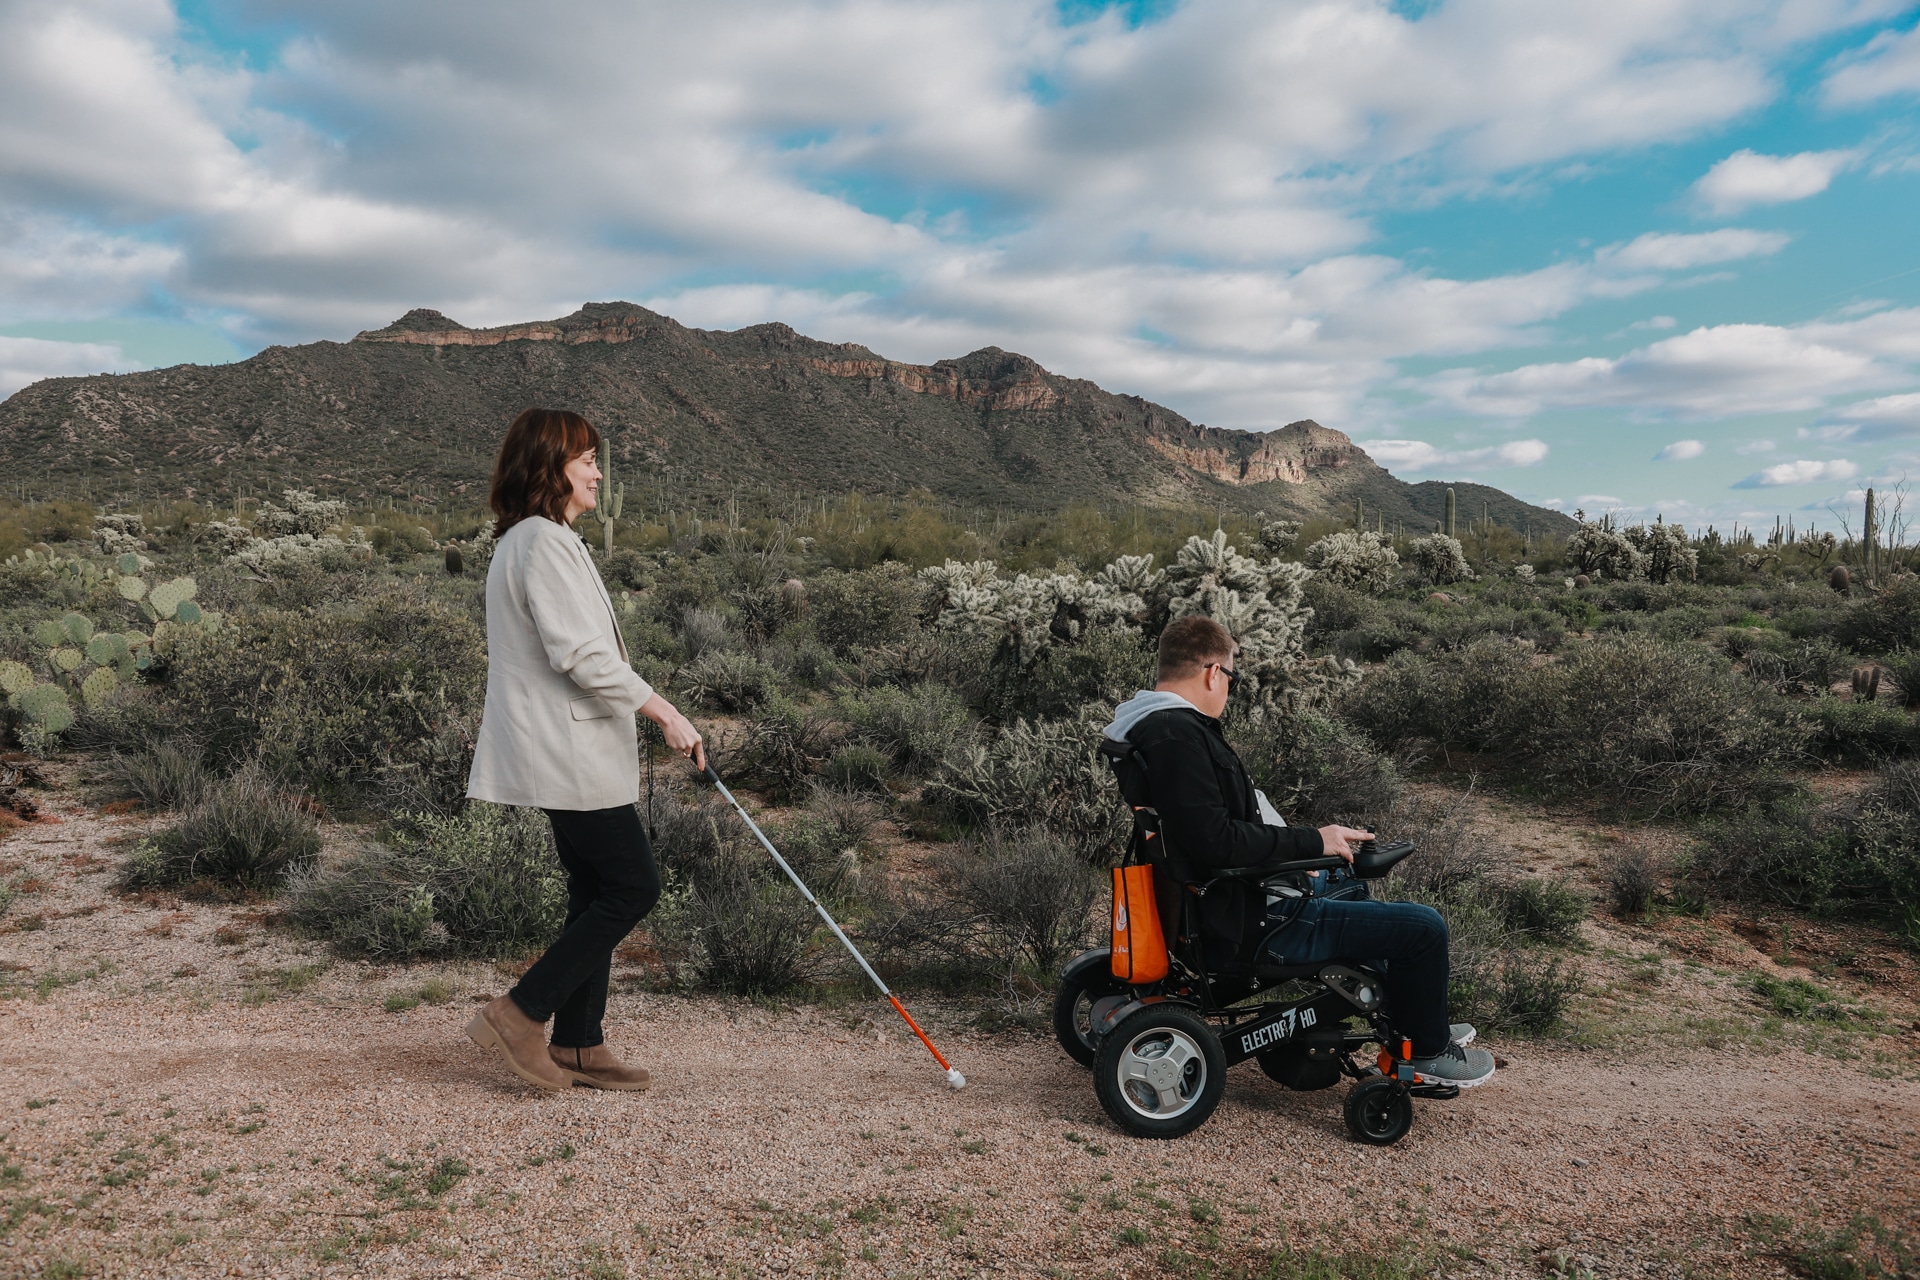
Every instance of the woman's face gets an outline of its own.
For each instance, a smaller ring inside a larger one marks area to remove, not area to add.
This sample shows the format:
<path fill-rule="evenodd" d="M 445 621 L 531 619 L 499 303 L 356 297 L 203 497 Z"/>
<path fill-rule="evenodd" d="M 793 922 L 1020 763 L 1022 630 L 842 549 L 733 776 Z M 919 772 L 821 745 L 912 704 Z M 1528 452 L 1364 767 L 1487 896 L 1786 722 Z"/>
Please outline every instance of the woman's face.
<path fill-rule="evenodd" d="M 579 453 L 567 463 L 564 473 L 571 485 L 566 507 L 566 522 L 570 525 L 584 512 L 597 508 L 597 490 L 602 474 L 597 464 L 597 451 L 590 449 Z"/>

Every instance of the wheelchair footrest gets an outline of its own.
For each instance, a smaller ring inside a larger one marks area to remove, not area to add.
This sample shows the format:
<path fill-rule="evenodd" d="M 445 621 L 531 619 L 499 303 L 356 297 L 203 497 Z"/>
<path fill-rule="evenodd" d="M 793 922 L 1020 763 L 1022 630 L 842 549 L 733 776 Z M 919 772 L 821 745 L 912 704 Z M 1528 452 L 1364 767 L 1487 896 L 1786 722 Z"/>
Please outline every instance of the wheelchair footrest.
<path fill-rule="evenodd" d="M 1460 1090 L 1459 1086 L 1451 1084 L 1423 1083 L 1410 1086 L 1408 1091 L 1412 1096 L 1438 1100 L 1450 1100 L 1458 1097 Z"/>

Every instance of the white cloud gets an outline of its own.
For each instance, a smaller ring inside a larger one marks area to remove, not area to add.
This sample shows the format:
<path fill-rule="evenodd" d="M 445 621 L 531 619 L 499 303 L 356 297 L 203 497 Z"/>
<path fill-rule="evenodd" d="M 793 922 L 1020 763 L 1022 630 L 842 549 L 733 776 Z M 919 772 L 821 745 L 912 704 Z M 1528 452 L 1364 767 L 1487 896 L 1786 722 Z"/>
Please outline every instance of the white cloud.
<path fill-rule="evenodd" d="M 0 336 L 0 399 L 31 383 L 49 377 L 86 375 L 104 372 L 126 371 L 130 366 L 117 346 Z"/>
<path fill-rule="evenodd" d="M 1903 393 L 1854 403 L 1832 411 L 1815 427 L 1803 430 L 1802 435 L 1827 440 L 1872 440 L 1898 436 L 1920 434 L 1920 393 Z"/>
<path fill-rule="evenodd" d="M 1770 439 L 1757 439 L 1736 447 L 1735 452 L 1743 456 L 1749 456 L 1769 453 L 1776 450 L 1778 444 Z"/>
<path fill-rule="evenodd" d="M 1754 488 L 1788 486 L 1849 479 L 1858 474 L 1858 466 L 1845 459 L 1824 461 L 1803 459 L 1774 465 L 1743 479 L 1735 484 L 1734 488 Z"/>
<path fill-rule="evenodd" d="M 1607 511 L 1622 508 L 1627 505 L 1623 499 L 1616 496 L 1601 494 L 1585 494 L 1576 499 L 1576 509 L 1584 510 L 1590 513 Z"/>
<path fill-rule="evenodd" d="M 1856 54 L 1839 60 L 1823 86 L 1825 97 L 1835 105 L 1858 105 L 1899 94 L 1920 95 L 1920 25 L 1901 33 L 1890 31 L 1879 33 Z"/>
<path fill-rule="evenodd" d="M 1698 458 L 1706 452 L 1706 446 L 1702 441 L 1695 439 L 1685 439 L 1668 444 L 1653 456 L 1653 461 L 1680 461 Z"/>
<path fill-rule="evenodd" d="M 1361 442 L 1364 449 L 1380 465 L 1392 471 L 1406 473 L 1441 471 L 1460 473 L 1498 468 L 1535 466 L 1547 457 L 1550 449 L 1542 440 L 1528 439 L 1491 447 L 1457 451 L 1442 450 L 1427 442 L 1414 440 L 1373 440 Z"/>
<path fill-rule="evenodd" d="M 1787 233 L 1734 228 L 1694 234 L 1647 233 L 1623 245 L 1603 249 L 1594 256 L 1599 266 L 1629 270 L 1677 271 L 1778 253 L 1792 241 Z M 1673 317 L 1657 317 L 1647 323 L 1654 328 L 1672 327 Z"/>
<path fill-rule="evenodd" d="M 1457 279 L 1367 250 L 1382 203 L 1449 198 L 1630 148 L 1695 138 L 1761 107 L 1778 93 L 1774 70 L 1802 42 L 1856 26 L 1887 0 L 1754 0 L 1731 22 L 1724 4 L 1516 5 L 1509 0 L 1453 0 L 1414 19 L 1376 0 L 1213 0 L 1131 29 L 1114 16 L 1066 27 L 1053 0 L 744 0 L 724 6 L 560 6 L 533 23 L 509 0 L 472 0 L 452 28 L 431 6 L 306 6 L 273 56 L 224 61 L 178 24 L 166 0 L 25 0 L 0 9 L 0 191 L 0 320 L 96 315 L 152 293 L 222 318 L 252 341 L 342 337 L 423 304 L 475 325 L 561 314 L 587 298 L 634 297 L 693 324 L 734 326 L 770 319 L 909 359 L 934 359 L 992 343 L 1223 425 L 1262 427 L 1304 415 L 1364 426 L 1372 398 L 1412 356 L 1465 362 L 1551 337 L 1547 326 L 1583 303 L 1653 290 L 1676 274 L 1780 253 L 1785 234 L 1732 227 L 1694 235 L 1656 231 L 1533 270 Z M 1628 368 L 1599 378 L 1627 403 L 1661 407 L 1647 374 Z M 1906 356 L 1866 355 L 1876 377 Z"/>
<path fill-rule="evenodd" d="M 1694 186 L 1695 196 L 1708 211 L 1724 216 L 1758 205 L 1770 205 L 1802 200 L 1826 190 L 1835 175 L 1858 159 L 1857 151 L 1835 150 L 1772 157 L 1743 148 L 1715 164 Z"/>
<path fill-rule="evenodd" d="M 1661 416 L 1700 418 L 1821 408 L 1832 395 L 1912 383 L 1911 365 L 1920 360 L 1920 308 L 1883 311 L 1851 320 L 1791 326 L 1739 324 L 1704 327 L 1648 345 L 1619 358 L 1590 357 L 1562 363 L 1531 365 L 1493 375 L 1457 369 L 1414 383 L 1442 401 L 1475 413 L 1526 416 L 1547 408 L 1636 407 Z"/>

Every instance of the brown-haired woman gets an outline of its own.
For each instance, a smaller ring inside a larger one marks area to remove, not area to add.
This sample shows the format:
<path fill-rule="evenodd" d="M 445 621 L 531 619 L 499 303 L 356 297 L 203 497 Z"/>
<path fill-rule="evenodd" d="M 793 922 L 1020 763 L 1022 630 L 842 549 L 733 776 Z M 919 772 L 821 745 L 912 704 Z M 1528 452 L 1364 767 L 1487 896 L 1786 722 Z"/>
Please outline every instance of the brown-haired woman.
<path fill-rule="evenodd" d="M 705 767 L 703 744 L 693 725 L 634 672 L 605 587 L 572 523 L 597 505 L 599 433 L 584 417 L 566 411 L 528 409 L 511 424 L 496 461 L 490 496 L 498 540 L 487 579 L 488 688 L 467 794 L 473 799 L 544 809 L 551 821 L 557 853 L 569 879 L 565 930 L 509 992 L 485 1005 L 467 1028 L 475 1042 L 501 1051 L 513 1072 L 541 1087 L 564 1090 L 576 1083 L 607 1089 L 645 1089 L 649 1072 L 620 1062 L 605 1045 L 602 1026 L 613 950 L 654 905 L 660 892 L 658 872 L 635 806 L 639 793 L 636 711 L 661 725 L 667 745 Z"/>

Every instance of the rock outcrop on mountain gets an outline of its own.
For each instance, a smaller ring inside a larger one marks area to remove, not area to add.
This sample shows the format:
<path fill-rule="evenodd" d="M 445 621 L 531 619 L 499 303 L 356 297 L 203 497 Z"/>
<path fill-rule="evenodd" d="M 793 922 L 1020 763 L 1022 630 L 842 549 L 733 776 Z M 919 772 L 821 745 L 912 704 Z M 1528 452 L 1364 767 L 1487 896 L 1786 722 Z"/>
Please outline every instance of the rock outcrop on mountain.
<path fill-rule="evenodd" d="M 348 341 L 271 348 L 238 363 L 39 381 L 0 404 L 0 464 L 31 492 L 217 497 L 297 483 L 336 493 L 480 500 L 503 426 L 528 404 L 575 407 L 607 431 L 625 477 L 691 494 L 759 488 L 783 492 L 927 490 L 958 502 L 1049 509 L 1076 502 L 1200 504 L 1308 516 L 1349 509 L 1358 497 L 1370 513 L 1428 528 L 1441 502 L 1391 477 L 1343 434 L 1307 420 L 1262 433 L 1197 425 L 1161 405 L 1052 373 L 1028 357 L 991 347 L 927 366 L 889 360 L 860 345 L 818 342 L 776 322 L 728 332 L 695 330 L 632 303 L 601 303 L 552 321 L 473 329 L 425 308 Z M 1558 530 L 1566 518 L 1480 486 L 1464 486 L 1462 511 L 1487 507 L 1501 524 Z"/>

